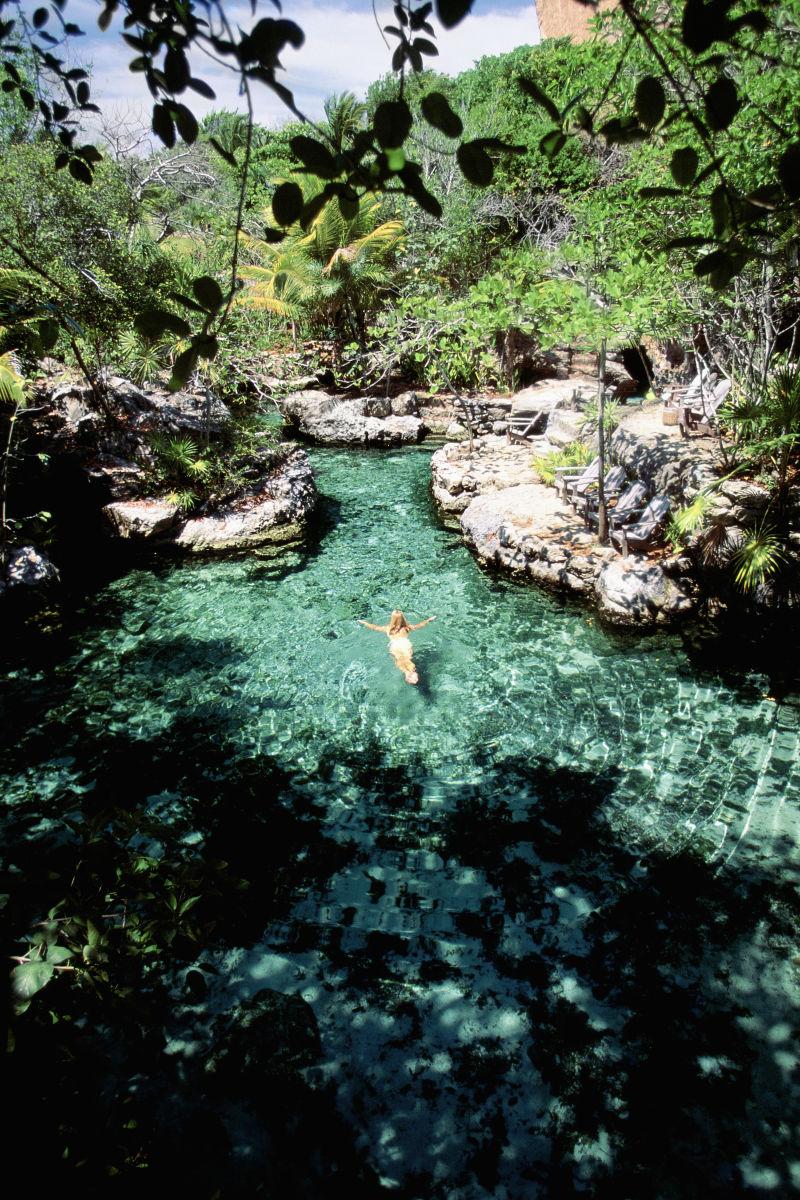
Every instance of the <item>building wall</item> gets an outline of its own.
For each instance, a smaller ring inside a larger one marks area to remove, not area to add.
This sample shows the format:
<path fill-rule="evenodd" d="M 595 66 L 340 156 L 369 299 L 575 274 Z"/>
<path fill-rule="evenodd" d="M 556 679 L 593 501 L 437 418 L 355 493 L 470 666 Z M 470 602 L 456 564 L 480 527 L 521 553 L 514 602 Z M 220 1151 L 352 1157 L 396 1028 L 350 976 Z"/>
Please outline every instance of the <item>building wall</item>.
<path fill-rule="evenodd" d="M 576 42 L 587 40 L 591 35 L 588 25 L 589 20 L 599 11 L 603 11 L 617 6 L 618 0 L 601 0 L 588 4 L 582 3 L 578 0 L 535 0 L 540 35 L 542 39 L 570 36 Z"/>

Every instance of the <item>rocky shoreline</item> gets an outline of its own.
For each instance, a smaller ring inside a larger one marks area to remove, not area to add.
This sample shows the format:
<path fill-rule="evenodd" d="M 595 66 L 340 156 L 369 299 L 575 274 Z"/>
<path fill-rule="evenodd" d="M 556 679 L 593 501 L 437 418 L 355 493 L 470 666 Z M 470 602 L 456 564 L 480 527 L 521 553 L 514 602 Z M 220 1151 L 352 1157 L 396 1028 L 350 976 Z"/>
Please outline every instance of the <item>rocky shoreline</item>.
<path fill-rule="evenodd" d="M 55 462 L 63 483 L 60 492 L 51 482 L 48 503 L 61 525 L 84 524 L 80 537 L 85 544 L 147 545 L 192 554 L 213 554 L 276 550 L 301 540 L 319 501 L 314 475 L 306 452 L 294 443 L 271 444 L 269 437 L 259 441 L 237 460 L 237 482 L 186 511 L 175 493 L 153 488 L 154 438 L 185 437 L 197 445 L 213 446 L 230 429 L 233 418 L 227 406 L 212 393 L 170 392 L 156 388 L 139 388 L 126 379 L 114 376 L 104 379 L 104 402 L 112 418 L 98 412 L 97 397 L 85 382 L 74 378 L 39 381 L 26 425 L 26 460 L 30 478 L 19 481 L 36 499 L 48 484 L 38 464 Z M 49 591 L 60 582 L 60 572 L 43 549 L 26 544 L 9 548 L 4 571 L 0 571 L 0 596 L 28 591 Z M 68 511 L 77 502 L 78 513 Z"/>
<path fill-rule="evenodd" d="M 445 444 L 432 456 L 432 492 L 445 523 L 458 523 L 465 541 L 482 566 L 549 589 L 591 601 L 604 619 L 614 625 L 646 628 L 676 623 L 719 601 L 706 595 L 692 555 L 660 549 L 649 555 L 632 554 L 624 559 L 613 547 L 601 545 L 579 515 L 559 499 L 554 488 L 542 484 L 534 467 L 535 458 L 563 445 L 564 427 L 578 428 L 569 411 L 553 407 L 536 444 L 510 444 L 506 439 L 492 436 L 477 437 L 472 443 Z M 749 481 L 719 480 L 715 446 L 708 437 L 687 442 L 662 424 L 660 404 L 627 413 L 610 442 L 614 461 L 625 467 L 630 481 L 645 481 L 651 493 L 668 496 L 676 507 L 690 503 L 700 491 L 716 483 L 712 510 L 734 540 L 742 535 L 738 523 L 767 507 L 768 491 Z M 552 424 L 557 435 L 552 442 L 547 438 Z"/>

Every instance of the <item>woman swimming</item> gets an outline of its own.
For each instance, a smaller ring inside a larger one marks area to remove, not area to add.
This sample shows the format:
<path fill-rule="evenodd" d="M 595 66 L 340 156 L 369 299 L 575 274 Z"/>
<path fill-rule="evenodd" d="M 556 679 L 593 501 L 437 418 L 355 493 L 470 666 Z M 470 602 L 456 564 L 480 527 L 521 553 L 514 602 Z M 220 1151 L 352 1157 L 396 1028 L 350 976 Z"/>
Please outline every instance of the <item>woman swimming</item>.
<path fill-rule="evenodd" d="M 388 625 L 377 625 L 361 619 L 359 623 L 370 629 L 388 634 L 389 650 L 397 667 L 401 670 L 407 683 L 414 685 L 418 683 L 419 677 L 413 659 L 413 648 L 407 633 L 421 628 L 436 619 L 435 615 L 417 624 L 409 624 L 401 610 L 393 610 Z"/>

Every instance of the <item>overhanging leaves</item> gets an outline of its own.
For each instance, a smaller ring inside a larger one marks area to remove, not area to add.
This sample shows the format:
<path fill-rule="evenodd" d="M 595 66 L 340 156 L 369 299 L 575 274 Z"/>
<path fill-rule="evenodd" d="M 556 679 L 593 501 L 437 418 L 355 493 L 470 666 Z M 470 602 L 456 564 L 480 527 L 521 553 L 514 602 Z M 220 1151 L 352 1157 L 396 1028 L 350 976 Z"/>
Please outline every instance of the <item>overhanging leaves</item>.
<path fill-rule="evenodd" d="M 385 148 L 398 148 L 404 143 L 411 129 L 412 123 L 412 117 L 408 105 L 402 100 L 382 102 L 376 109 L 373 121 L 373 126 L 376 138 L 381 146 Z"/>
<path fill-rule="evenodd" d="M 423 116 L 428 123 L 439 130 L 447 136 L 453 138 L 461 136 L 463 129 L 463 123 L 460 118 L 452 109 L 447 99 L 442 93 L 434 91 L 425 96 L 421 103 L 421 109 Z"/>
<path fill-rule="evenodd" d="M 205 310 L 211 312 L 215 311 L 223 305 L 223 294 L 219 285 L 212 277 L 207 275 L 193 279 L 191 287 L 195 297 Z"/>
<path fill-rule="evenodd" d="M 491 183 L 494 173 L 494 166 L 491 159 L 478 141 L 469 141 L 461 144 L 458 148 L 456 157 L 460 168 L 466 179 L 475 186 L 484 187 Z"/>
<path fill-rule="evenodd" d="M 272 211 L 277 223 L 284 226 L 290 225 L 298 219 L 302 210 L 304 202 L 302 190 L 297 184 L 290 182 L 285 182 L 276 189 L 272 201 Z"/>
<path fill-rule="evenodd" d="M 290 146 L 294 154 L 312 174 L 324 179 L 333 179 L 340 173 L 334 157 L 325 145 L 319 141 L 303 135 L 293 137 L 290 141 Z"/>
<path fill-rule="evenodd" d="M 721 131 L 728 127 L 738 111 L 740 106 L 739 96 L 735 83 L 727 77 L 721 77 L 712 84 L 705 97 L 705 109 L 706 117 L 709 127 L 715 131 Z"/>
<path fill-rule="evenodd" d="M 153 338 L 161 336 L 165 330 L 175 333 L 179 337 L 184 338 L 190 336 L 191 330 L 189 324 L 179 316 L 164 309 L 150 309 L 139 314 L 134 321 L 134 327 L 140 335 L 146 338 Z"/>
<path fill-rule="evenodd" d="M 436 0 L 436 11 L 441 24 L 447 29 L 452 28 L 461 22 L 471 9 L 473 0 Z"/>
<path fill-rule="evenodd" d="M 672 156 L 670 164 L 670 170 L 673 177 L 680 186 L 685 187 L 691 184 L 697 172 L 698 162 L 697 152 L 691 147 L 685 147 L 675 151 Z"/>
<path fill-rule="evenodd" d="M 522 91 L 536 101 L 548 114 L 555 123 L 560 124 L 561 120 L 561 114 L 557 106 L 553 103 L 542 89 L 529 78 L 522 76 L 517 80 Z"/>
<path fill-rule="evenodd" d="M 666 104 L 666 96 L 661 82 L 653 76 L 647 76 L 638 82 L 635 95 L 635 106 L 637 115 L 642 125 L 652 128 L 659 124 L 664 115 Z"/>

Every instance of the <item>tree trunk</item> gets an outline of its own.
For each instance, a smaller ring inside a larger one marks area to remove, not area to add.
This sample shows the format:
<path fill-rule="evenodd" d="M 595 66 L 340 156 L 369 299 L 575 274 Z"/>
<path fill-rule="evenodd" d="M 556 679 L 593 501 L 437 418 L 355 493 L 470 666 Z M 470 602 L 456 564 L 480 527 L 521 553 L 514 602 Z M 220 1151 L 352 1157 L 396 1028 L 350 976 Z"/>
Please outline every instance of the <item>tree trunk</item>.
<path fill-rule="evenodd" d="M 598 513 L 598 537 L 601 543 L 608 543 L 608 526 L 604 487 L 605 463 L 605 432 L 604 428 L 605 406 L 605 397 L 606 339 L 602 338 L 598 361 Z"/>

